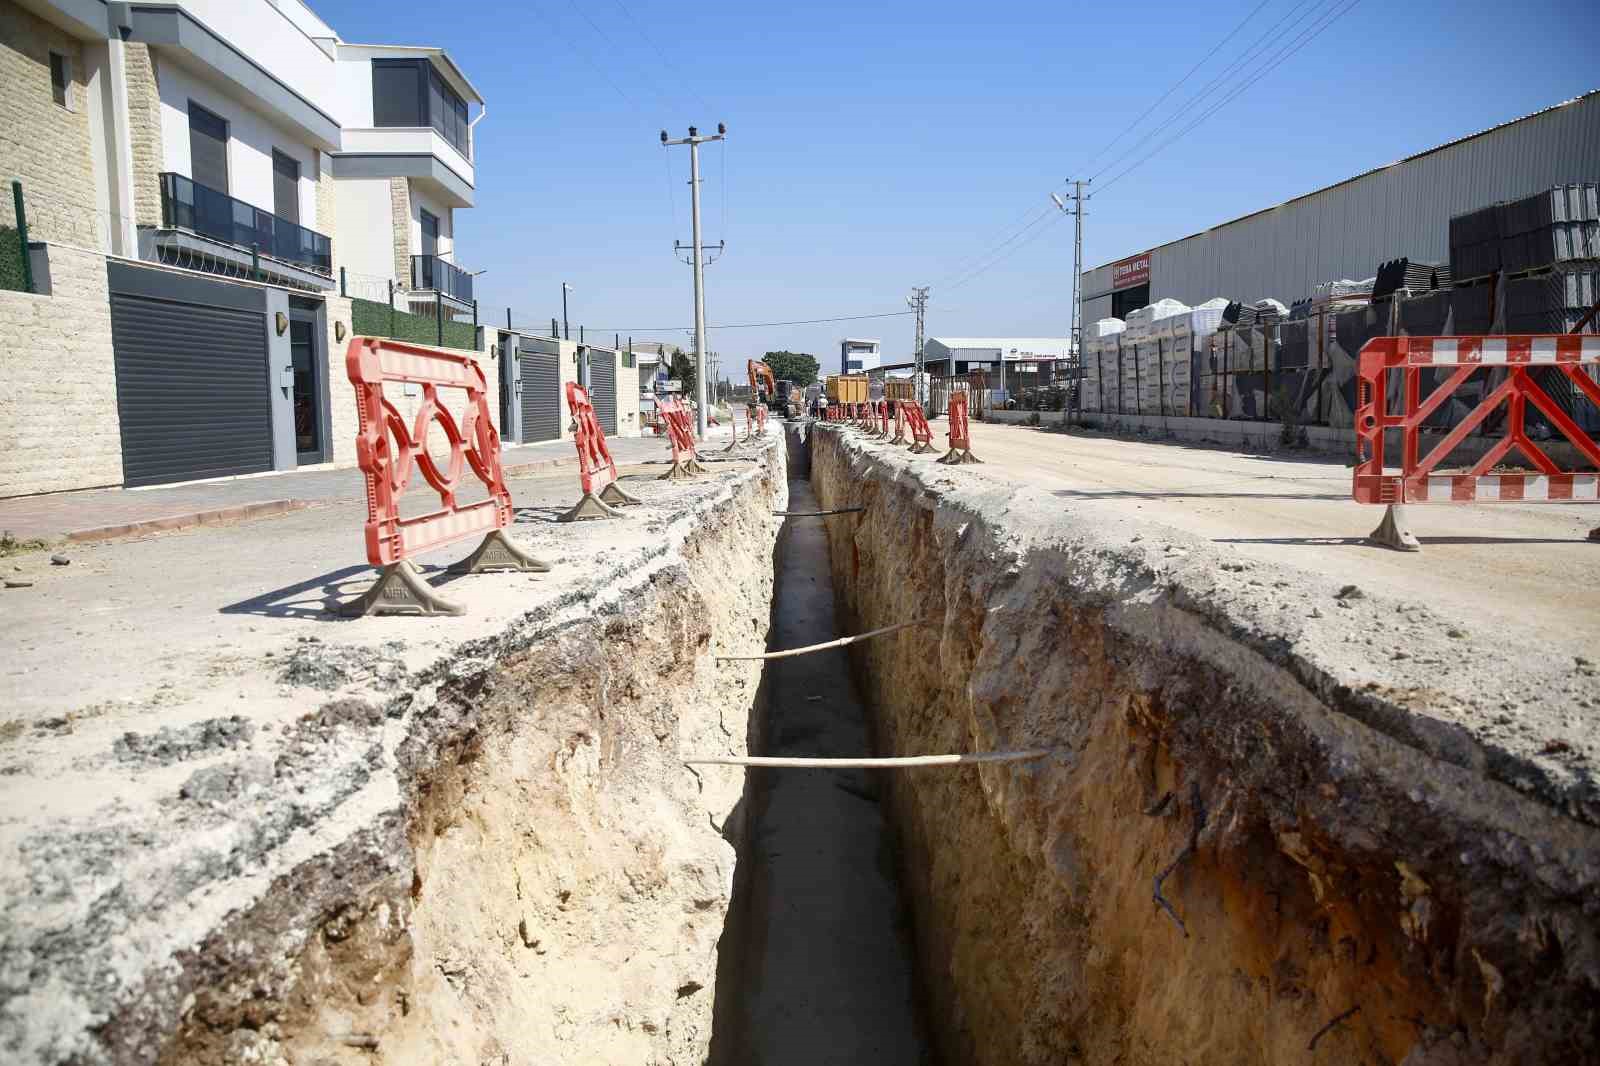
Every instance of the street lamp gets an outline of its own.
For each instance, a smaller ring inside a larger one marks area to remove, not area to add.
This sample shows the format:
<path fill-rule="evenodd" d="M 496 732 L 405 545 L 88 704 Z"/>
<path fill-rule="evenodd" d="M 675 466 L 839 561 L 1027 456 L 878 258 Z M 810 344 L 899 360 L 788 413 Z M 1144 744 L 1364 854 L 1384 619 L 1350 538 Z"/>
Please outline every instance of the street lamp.
<path fill-rule="evenodd" d="M 570 339 L 570 330 L 568 322 L 568 303 L 567 294 L 576 290 L 568 283 L 562 282 L 563 322 L 563 339 Z"/>

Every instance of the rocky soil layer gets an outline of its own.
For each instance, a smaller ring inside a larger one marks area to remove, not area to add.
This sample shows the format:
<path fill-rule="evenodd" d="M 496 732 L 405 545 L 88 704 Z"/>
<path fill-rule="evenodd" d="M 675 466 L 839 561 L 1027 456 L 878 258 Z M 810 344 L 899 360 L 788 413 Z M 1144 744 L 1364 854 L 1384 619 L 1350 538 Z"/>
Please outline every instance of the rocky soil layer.
<path fill-rule="evenodd" d="M 1501 714 L 1528 705 L 1570 713 L 1596 693 L 1595 668 L 1585 659 L 1554 661 L 1509 633 L 1463 644 L 1456 621 L 1368 590 L 1254 562 L 1172 528 L 1093 515 L 980 467 L 952 468 L 829 427 L 815 433 L 812 478 L 824 507 L 867 506 L 867 514 L 831 519 L 833 569 L 847 633 L 922 617 L 939 623 L 858 645 L 855 668 L 877 712 L 880 749 L 898 755 L 1048 746 L 1057 754 L 1033 764 L 898 773 L 892 780 L 906 886 L 914 908 L 922 975 L 945 1060 L 986 1064 L 1059 1063 L 1571 1063 L 1600 1057 L 1600 837 L 1592 756 L 1597 729 L 1557 747 L 1495 728 Z"/>
<path fill-rule="evenodd" d="M 783 447 L 775 441 L 749 464 L 715 465 L 716 477 L 687 485 L 629 484 L 646 502 L 623 522 L 535 527 L 535 550 L 564 559 L 551 575 L 466 578 L 448 590 L 473 612 L 465 619 L 384 619 L 342 624 L 227 669 L 271 676 L 262 699 L 172 713 L 169 725 L 131 730 L 89 723 L 12 743 L 12 781 L 54 764 L 63 785 L 10 796 L 0 832 L 0 1060 L 17 1064 L 436 1064 L 702 1063 L 710 1040 L 716 948 L 731 890 L 743 774 L 721 767 L 694 773 L 679 761 L 684 750 L 745 751 L 758 702 L 759 664 L 714 667 L 711 647 L 765 645 L 777 518 L 787 496 Z M 396 665 L 386 642 L 424 631 L 457 634 L 431 663 Z"/>

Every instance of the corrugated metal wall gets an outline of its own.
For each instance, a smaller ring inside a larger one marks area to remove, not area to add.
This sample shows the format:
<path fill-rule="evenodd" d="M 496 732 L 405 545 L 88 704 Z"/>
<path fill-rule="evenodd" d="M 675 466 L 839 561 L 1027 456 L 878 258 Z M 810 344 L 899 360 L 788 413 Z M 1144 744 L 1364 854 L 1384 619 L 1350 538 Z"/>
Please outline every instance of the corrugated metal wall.
<path fill-rule="evenodd" d="M 1524 196 L 1558 184 L 1600 180 L 1600 94 L 1593 94 L 1569 106 L 1536 115 L 1485 134 L 1195 236 L 1153 249 L 1151 257 L 1151 300 L 1171 297 L 1191 305 L 1218 296 L 1249 302 L 1270 296 L 1287 304 L 1310 295 L 1315 284 L 1338 279 L 1371 277 L 1381 262 L 1403 256 L 1419 261 L 1448 262 L 1448 218 L 1496 201 Z M 1110 265 L 1084 272 L 1085 322 L 1110 316 Z"/>

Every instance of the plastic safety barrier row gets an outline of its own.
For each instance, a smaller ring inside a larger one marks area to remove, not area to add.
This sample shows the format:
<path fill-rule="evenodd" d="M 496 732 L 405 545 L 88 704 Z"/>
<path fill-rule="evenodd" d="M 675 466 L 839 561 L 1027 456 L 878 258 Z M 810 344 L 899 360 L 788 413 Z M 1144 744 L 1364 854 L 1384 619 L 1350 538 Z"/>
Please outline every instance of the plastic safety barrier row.
<path fill-rule="evenodd" d="M 704 471 L 698 460 L 689 412 L 680 399 L 674 398 L 658 401 L 658 406 L 665 424 L 671 453 L 671 467 L 659 480 L 682 480 L 691 479 Z"/>
<path fill-rule="evenodd" d="M 1586 368 L 1600 363 L 1600 337 L 1583 335 L 1497 335 L 1476 337 L 1383 337 L 1371 339 L 1361 350 L 1357 367 L 1356 460 L 1351 493 L 1357 503 L 1388 505 L 1384 518 L 1370 539 L 1397 550 L 1417 551 L 1421 546 L 1407 524 L 1402 507 L 1406 504 L 1600 501 L 1600 474 L 1562 469 L 1526 432 L 1530 404 L 1592 465 L 1600 468 L 1600 446 L 1542 386 L 1539 378 L 1567 378 L 1575 392 L 1600 408 L 1600 387 Z M 1424 457 L 1421 448 L 1421 430 L 1430 416 L 1455 395 L 1477 373 L 1484 395 Z M 1462 440 L 1503 407 L 1504 436 L 1464 472 L 1440 473 L 1439 469 Z M 1490 473 L 1513 449 L 1522 453 L 1539 473 Z M 1400 470 L 1385 469 L 1385 431 L 1400 430 Z M 1400 412 L 1389 412 L 1388 374 L 1401 373 Z M 1424 397 L 1424 373 L 1438 381 Z"/>
<path fill-rule="evenodd" d="M 579 501 L 557 520 L 564 522 L 622 517 L 614 507 L 641 503 L 617 486 L 618 472 L 586 389 L 574 382 L 565 385 L 568 405 L 575 427 L 574 442 L 578 453 L 582 494 Z"/>
<path fill-rule="evenodd" d="M 950 393 L 948 414 L 950 451 L 936 461 L 948 465 L 959 465 L 983 462 L 972 453 L 970 441 L 968 414 L 968 394 L 964 390 Z"/>
<path fill-rule="evenodd" d="M 482 541 L 469 557 L 451 569 L 463 572 L 511 571 L 544 572 L 550 568 L 514 544 L 502 531 L 513 520 L 512 504 L 501 463 L 499 438 L 491 421 L 483 372 L 472 358 L 381 338 L 353 337 L 347 349 L 346 370 L 354 389 L 358 408 L 356 454 L 365 481 L 368 510 L 365 535 L 368 562 L 381 569 L 379 579 L 362 596 L 341 608 L 346 615 L 387 614 L 462 615 L 465 608 L 438 595 L 423 579 L 412 559 L 422 554 L 482 534 Z M 400 501 L 410 483 L 413 465 L 439 497 L 441 508 L 409 518 L 400 515 Z M 421 385 L 421 402 L 410 427 L 383 392 L 386 382 Z M 437 421 L 451 449 L 444 469 L 427 449 L 427 433 Z M 488 494 L 486 499 L 464 504 L 456 498 L 468 468 Z M 460 427 L 438 393 L 455 388 L 466 393 Z"/>

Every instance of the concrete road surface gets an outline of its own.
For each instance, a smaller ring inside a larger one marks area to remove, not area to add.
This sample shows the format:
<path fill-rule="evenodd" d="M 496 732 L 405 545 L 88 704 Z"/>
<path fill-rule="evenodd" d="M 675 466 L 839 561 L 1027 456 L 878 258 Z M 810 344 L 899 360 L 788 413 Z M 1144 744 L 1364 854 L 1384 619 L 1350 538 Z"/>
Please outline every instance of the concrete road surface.
<path fill-rule="evenodd" d="M 1252 454 L 1176 443 L 1153 443 L 1077 435 L 1011 425 L 973 423 L 973 452 L 988 465 L 968 468 L 1016 478 L 1060 497 L 1064 508 L 1124 515 L 1167 524 L 1256 558 L 1321 573 L 1337 581 L 1436 607 L 1488 629 L 1513 626 L 1523 638 L 1563 646 L 1579 643 L 1600 651 L 1600 583 L 1590 579 L 1600 571 L 1600 543 L 1586 541 L 1587 531 L 1600 523 L 1600 506 L 1562 504 L 1434 505 L 1407 508 L 1412 528 L 1424 545 L 1421 553 L 1401 553 L 1369 544 L 1365 538 L 1382 517 L 1383 508 L 1358 505 L 1350 499 L 1351 469 L 1326 455 L 1310 458 Z M 944 444 L 945 424 L 935 424 L 935 441 Z"/>

